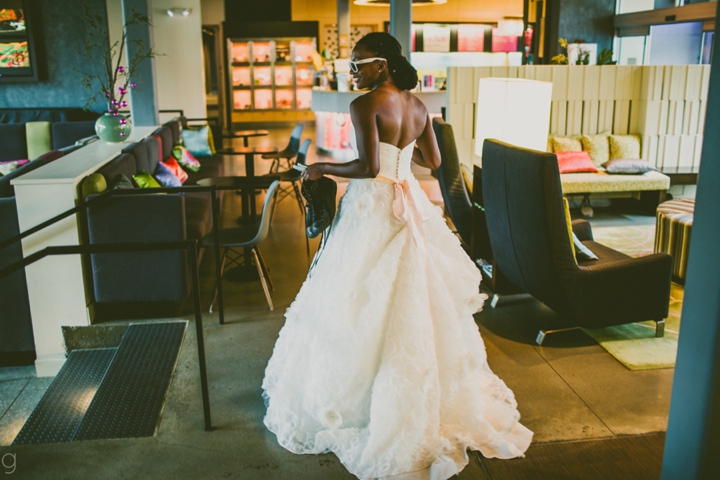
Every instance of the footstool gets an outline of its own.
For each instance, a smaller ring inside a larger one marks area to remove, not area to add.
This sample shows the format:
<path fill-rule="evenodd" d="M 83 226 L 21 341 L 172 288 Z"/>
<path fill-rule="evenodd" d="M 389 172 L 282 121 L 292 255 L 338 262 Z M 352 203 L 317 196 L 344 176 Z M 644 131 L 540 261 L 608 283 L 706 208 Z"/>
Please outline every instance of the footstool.
<path fill-rule="evenodd" d="M 654 253 L 662 252 L 670 254 L 673 258 L 673 279 L 684 284 L 686 274 L 691 233 L 694 212 L 695 200 L 682 198 L 668 201 L 661 203 L 657 209 Z"/>

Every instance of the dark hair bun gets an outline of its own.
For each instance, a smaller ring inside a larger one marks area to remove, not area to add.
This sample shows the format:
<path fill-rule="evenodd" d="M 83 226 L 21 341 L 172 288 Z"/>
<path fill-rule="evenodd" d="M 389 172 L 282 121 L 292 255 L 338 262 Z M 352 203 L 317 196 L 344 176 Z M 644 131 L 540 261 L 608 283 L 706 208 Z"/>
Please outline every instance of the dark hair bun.
<path fill-rule="evenodd" d="M 356 46 L 359 46 L 372 53 L 387 60 L 389 71 L 396 86 L 403 90 L 409 90 L 415 88 L 418 82 L 418 76 L 416 70 L 402 53 L 402 49 L 399 43 L 392 35 L 382 32 L 374 32 L 365 36 L 357 42 Z"/>

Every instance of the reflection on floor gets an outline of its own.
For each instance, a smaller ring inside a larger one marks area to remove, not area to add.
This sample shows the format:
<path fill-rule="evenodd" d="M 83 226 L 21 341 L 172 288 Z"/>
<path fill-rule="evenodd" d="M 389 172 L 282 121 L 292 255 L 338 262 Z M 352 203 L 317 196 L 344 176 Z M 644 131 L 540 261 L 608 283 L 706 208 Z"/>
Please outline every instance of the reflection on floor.
<path fill-rule="evenodd" d="M 302 219 L 295 203 L 289 200 L 280 203 L 267 241 L 261 247 L 277 289 L 272 294 L 276 309 L 269 312 L 260 283 L 225 282 L 226 326 L 217 325 L 217 314 L 204 314 L 214 432 L 204 432 L 194 327 L 188 328 L 157 436 L 149 438 L 86 441 L 67 444 L 0 447 L 0 455 L 11 452 L 17 455 L 17 471 L 24 478 L 47 478 L 50 467 L 54 478 L 164 478 L 185 479 L 210 478 L 339 480 L 352 478 L 334 455 L 295 455 L 281 448 L 262 423 L 265 408 L 260 389 L 264 369 L 284 320 L 283 313 L 301 286 L 307 271 Z M 490 366 L 515 393 L 524 424 L 536 433 L 526 458 L 507 461 L 485 459 L 473 454 L 460 479 L 541 478 L 629 478 L 659 478 L 664 433 L 666 428 L 673 369 L 630 372 L 580 330 L 551 335 L 541 348 L 534 343 L 539 324 L 554 321 L 556 314 L 536 300 L 525 300 L 494 309 L 487 307 L 475 317 L 486 344 Z M 10 444 L 50 381 L 32 378 L 33 368 L 0 369 L 0 446 Z M 207 309 L 213 289 L 213 255 L 206 255 L 201 266 L 203 306 Z M 613 215 L 604 219 L 599 211 L 597 226 L 654 224 L 652 217 L 627 218 Z M 224 224 L 232 225 L 238 213 L 240 197 L 226 194 Z M 252 143 L 285 146 L 290 129 L 281 129 Z M 240 156 L 226 159 L 228 174 L 243 174 L 244 166 Z M 266 172 L 270 162 L 257 160 L 257 170 Z M 313 138 L 313 130 L 307 126 L 304 137 Z M 310 162 L 319 157 L 311 148 Z M 192 321 L 190 313 L 182 318 Z"/>

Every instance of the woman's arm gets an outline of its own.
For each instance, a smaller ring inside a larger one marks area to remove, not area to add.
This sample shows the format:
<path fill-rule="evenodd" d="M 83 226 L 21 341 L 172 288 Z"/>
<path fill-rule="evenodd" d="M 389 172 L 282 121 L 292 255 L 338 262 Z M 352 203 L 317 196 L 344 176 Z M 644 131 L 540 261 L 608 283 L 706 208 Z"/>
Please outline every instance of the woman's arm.
<path fill-rule="evenodd" d="M 428 114 L 425 127 L 421 135 L 417 140 L 416 147 L 413 152 L 412 160 L 419 165 L 433 170 L 437 170 L 441 163 L 441 158 L 435 135 L 432 126 L 432 122 Z"/>
<path fill-rule="evenodd" d="M 304 179 L 315 180 L 326 174 L 348 178 L 375 178 L 379 172 L 378 131 L 376 117 L 371 99 L 366 95 L 355 99 L 350 106 L 351 119 L 355 128 L 358 147 L 359 158 L 346 163 L 335 163 L 321 162 L 310 164 L 304 173 Z"/>

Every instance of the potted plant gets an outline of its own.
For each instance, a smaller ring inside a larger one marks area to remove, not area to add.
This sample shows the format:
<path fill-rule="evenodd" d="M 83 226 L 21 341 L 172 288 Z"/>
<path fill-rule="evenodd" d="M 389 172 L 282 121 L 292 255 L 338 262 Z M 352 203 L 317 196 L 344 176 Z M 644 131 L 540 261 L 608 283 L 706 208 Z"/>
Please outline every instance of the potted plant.
<path fill-rule="evenodd" d="M 604 47 L 598 54 L 595 61 L 595 55 L 597 44 L 586 44 L 585 40 L 579 39 L 569 43 L 565 38 L 560 38 L 558 41 L 563 49 L 565 49 L 566 53 L 562 53 L 551 58 L 551 64 L 562 65 L 566 65 L 570 63 L 570 58 L 574 59 L 573 65 L 587 65 L 593 63 L 597 65 L 614 65 L 618 62 L 612 60 L 613 51 Z M 593 57 L 593 62 L 590 61 L 591 54 Z"/>
<path fill-rule="evenodd" d="M 96 122 L 95 129 L 99 139 L 110 142 L 123 142 L 131 133 L 131 122 L 127 115 L 120 113 L 120 109 L 128 106 L 125 97 L 131 89 L 135 89 L 140 81 L 137 69 L 142 62 L 158 55 L 151 47 L 146 48 L 141 40 L 130 40 L 138 47 L 134 55 L 123 65 L 122 63 L 129 27 L 136 25 L 151 25 L 149 18 L 133 9 L 130 18 L 124 23 L 122 39 L 110 45 L 108 41 L 108 31 L 105 17 L 95 12 L 88 5 L 82 4 L 82 18 L 88 27 L 83 51 L 77 52 L 89 60 L 87 64 L 92 67 L 92 73 L 76 69 L 82 76 L 82 86 L 92 94 L 85 103 L 87 108 L 94 104 L 99 97 L 103 97 L 107 105 L 107 110 Z"/>

